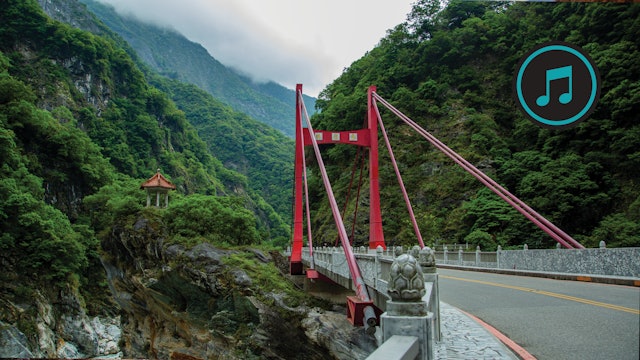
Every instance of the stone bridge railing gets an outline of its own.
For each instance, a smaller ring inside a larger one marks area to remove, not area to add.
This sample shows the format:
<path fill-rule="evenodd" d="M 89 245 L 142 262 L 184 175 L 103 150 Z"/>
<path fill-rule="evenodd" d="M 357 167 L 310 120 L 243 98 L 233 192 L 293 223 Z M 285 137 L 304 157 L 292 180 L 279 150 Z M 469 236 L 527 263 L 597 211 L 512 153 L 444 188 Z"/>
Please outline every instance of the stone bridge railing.
<path fill-rule="evenodd" d="M 385 250 L 378 252 L 361 247 L 352 249 L 355 255 L 361 272 L 366 285 L 371 288 L 376 289 L 383 311 L 384 309 L 384 304 L 389 298 L 385 295 L 387 291 L 387 286 L 391 265 L 394 259 L 393 254 L 390 250 Z M 345 255 L 341 247 L 327 247 L 315 248 L 313 250 L 315 265 L 315 269 L 319 270 L 321 273 L 337 283 L 348 289 L 353 289 L 351 277 Z M 309 254 L 309 248 L 304 247 L 302 253 L 302 260 L 309 267 L 311 258 Z"/>
<path fill-rule="evenodd" d="M 384 343 L 378 350 L 371 354 L 371 359 L 411 359 L 416 358 L 426 360 L 434 360 L 434 341 L 440 341 L 441 337 L 440 324 L 440 306 L 438 286 L 438 276 L 433 266 L 423 270 L 425 292 L 420 301 L 414 300 L 403 303 L 398 300 L 392 302 L 388 292 L 392 265 L 394 261 L 394 250 L 384 250 L 380 247 L 376 250 L 370 250 L 364 247 L 360 247 L 353 250 L 361 274 L 374 304 L 383 312 L 380 316 L 380 324 L 381 338 Z M 311 264 L 310 248 L 302 248 L 302 260 L 308 268 L 312 266 L 316 271 L 348 289 L 353 289 L 353 283 L 348 266 L 346 257 L 342 248 L 323 247 L 313 249 L 314 264 Z M 411 311 L 400 311 L 403 309 L 411 309 Z M 416 309 L 423 309 L 418 313 Z"/>
<path fill-rule="evenodd" d="M 365 283 L 370 290 L 370 294 L 375 305 L 383 311 L 386 311 L 387 302 L 390 298 L 387 293 L 391 267 L 394 260 L 394 253 L 392 249 L 382 250 L 370 250 L 364 247 L 352 248 Z M 344 252 L 341 247 L 314 247 L 313 251 L 314 259 L 314 268 L 319 272 L 333 281 L 348 289 L 353 289 L 353 284 Z M 426 294 L 422 298 L 427 304 L 428 311 L 434 314 L 434 337 L 436 341 L 440 341 L 440 328 L 438 278 L 437 274 L 424 273 Z M 305 247 L 302 251 L 302 259 L 306 266 L 310 267 L 310 259 L 309 248 Z"/>
<path fill-rule="evenodd" d="M 521 250 L 500 250 L 493 252 L 483 252 L 479 249 L 470 252 L 460 249 L 453 251 L 444 250 L 435 252 L 437 264 L 495 269 L 523 270 L 539 272 L 592 275 L 597 276 L 640 278 L 640 248 L 613 248 L 563 249 L 525 249 Z"/>

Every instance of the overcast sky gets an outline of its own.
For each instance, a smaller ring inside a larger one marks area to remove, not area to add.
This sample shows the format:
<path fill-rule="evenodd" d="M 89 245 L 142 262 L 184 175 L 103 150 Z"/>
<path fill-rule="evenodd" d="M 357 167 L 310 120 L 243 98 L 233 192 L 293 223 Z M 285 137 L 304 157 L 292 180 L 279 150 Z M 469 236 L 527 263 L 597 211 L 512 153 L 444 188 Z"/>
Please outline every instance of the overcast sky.
<path fill-rule="evenodd" d="M 388 30 L 405 21 L 414 0 L 98 0 L 113 5 L 121 14 L 132 14 L 141 20 L 173 28 L 191 40 L 203 45 L 211 55 L 224 64 L 242 71 L 257 80 L 272 80 L 293 89 L 296 83 L 303 83 L 305 93 L 314 96 L 342 73 L 343 69 L 372 49 Z"/>

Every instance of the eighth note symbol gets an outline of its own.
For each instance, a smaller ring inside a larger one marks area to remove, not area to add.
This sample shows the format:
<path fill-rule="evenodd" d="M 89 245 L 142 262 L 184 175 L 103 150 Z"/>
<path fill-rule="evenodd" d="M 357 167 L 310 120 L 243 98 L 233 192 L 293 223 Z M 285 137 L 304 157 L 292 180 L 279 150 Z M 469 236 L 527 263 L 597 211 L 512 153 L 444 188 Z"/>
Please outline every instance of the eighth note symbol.
<path fill-rule="evenodd" d="M 558 101 L 562 104 L 566 104 L 572 101 L 572 66 L 564 66 L 566 67 L 555 68 L 546 70 L 546 94 L 541 96 L 537 98 L 536 103 L 538 106 L 543 107 L 549 104 L 550 100 L 550 81 L 566 78 L 570 79 L 569 80 L 568 92 L 560 94 Z"/>

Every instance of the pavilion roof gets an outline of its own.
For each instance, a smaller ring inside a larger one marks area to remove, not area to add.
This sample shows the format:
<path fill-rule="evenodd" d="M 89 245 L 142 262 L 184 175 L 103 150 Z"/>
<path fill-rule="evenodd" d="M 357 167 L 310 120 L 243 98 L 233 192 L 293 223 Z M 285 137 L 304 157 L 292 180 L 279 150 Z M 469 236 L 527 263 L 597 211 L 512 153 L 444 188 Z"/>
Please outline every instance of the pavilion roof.
<path fill-rule="evenodd" d="M 176 190 L 176 186 L 173 184 L 162 175 L 159 170 L 155 174 L 145 182 L 141 184 L 140 189 L 152 188 L 160 188 Z"/>

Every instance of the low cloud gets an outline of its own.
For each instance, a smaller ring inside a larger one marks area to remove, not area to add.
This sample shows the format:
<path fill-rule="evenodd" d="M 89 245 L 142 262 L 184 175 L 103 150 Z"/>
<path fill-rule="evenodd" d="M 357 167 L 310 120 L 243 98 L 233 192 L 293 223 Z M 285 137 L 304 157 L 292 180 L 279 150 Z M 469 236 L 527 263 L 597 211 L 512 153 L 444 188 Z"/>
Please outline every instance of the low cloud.
<path fill-rule="evenodd" d="M 133 16 L 140 20 L 160 26 L 172 28 L 181 33 L 190 40 L 202 44 L 212 56 L 224 64 L 237 70 L 259 82 L 272 80 L 293 89 L 296 83 L 304 83 L 307 90 L 315 95 L 324 87 L 333 70 L 340 65 L 330 58 L 315 50 L 315 46 L 304 46 L 284 39 L 276 32 L 264 24 L 263 20 L 255 18 L 233 2 L 221 0 L 144 0 L 99 0 L 104 3 L 112 5 L 120 15 Z"/>
<path fill-rule="evenodd" d="M 204 46 L 212 56 L 227 66 L 234 68 L 257 81 L 273 80 L 292 89 L 296 83 L 303 83 L 306 93 L 316 95 L 354 61 L 373 48 L 389 29 L 404 21 L 413 0 L 390 1 L 386 0 L 232 0 L 97 0 L 112 5 L 121 15 L 132 15 L 143 21 L 175 29 L 189 39 Z"/>

